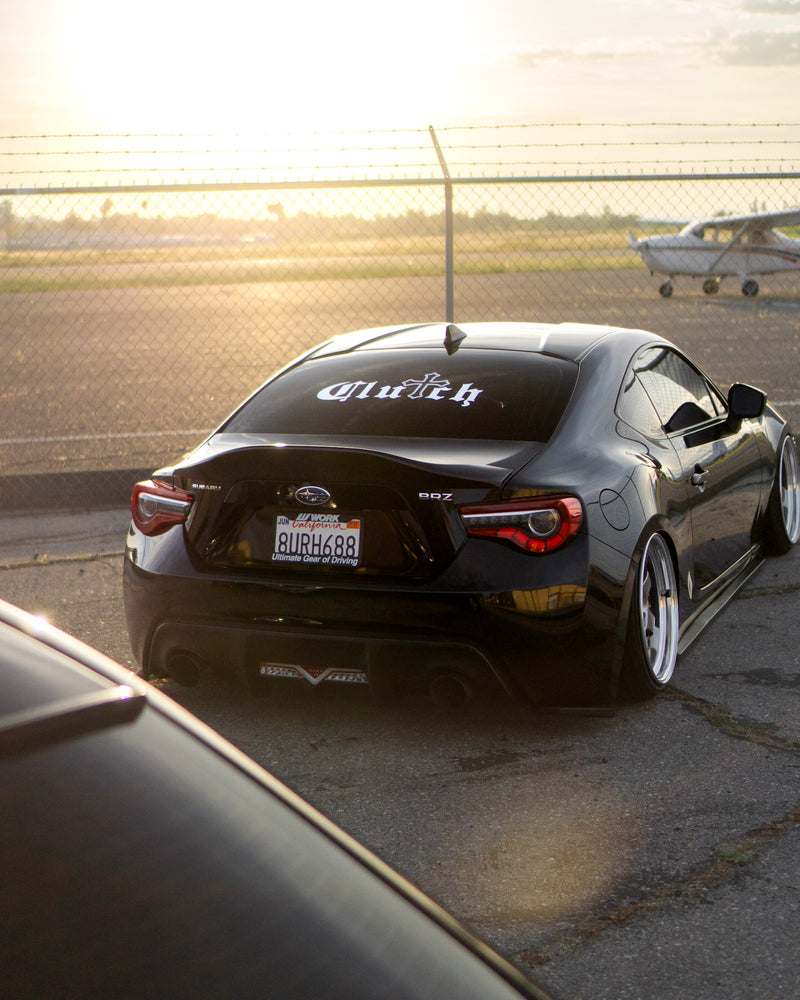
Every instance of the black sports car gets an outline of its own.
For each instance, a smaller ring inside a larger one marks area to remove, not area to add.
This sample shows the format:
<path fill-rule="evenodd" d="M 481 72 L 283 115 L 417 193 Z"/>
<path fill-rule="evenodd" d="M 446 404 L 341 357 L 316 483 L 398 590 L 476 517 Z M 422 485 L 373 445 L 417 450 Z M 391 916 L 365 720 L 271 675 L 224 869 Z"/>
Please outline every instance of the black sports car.
<path fill-rule="evenodd" d="M 135 486 L 124 574 L 125 597 L 132 648 L 145 673 L 192 684 L 206 664 L 237 672 L 258 692 L 285 680 L 367 682 L 381 696 L 403 687 L 424 685 L 439 701 L 457 700 L 490 685 L 540 701 L 553 696 L 553 681 L 574 680 L 557 697 L 614 698 L 620 683 L 631 698 L 649 697 L 670 682 L 678 656 L 769 553 L 786 552 L 800 536 L 797 447 L 786 423 L 758 389 L 736 382 L 726 394 L 669 342 L 646 331 L 566 324 L 475 323 L 374 329 L 333 338 L 277 372 L 192 453 Z"/>

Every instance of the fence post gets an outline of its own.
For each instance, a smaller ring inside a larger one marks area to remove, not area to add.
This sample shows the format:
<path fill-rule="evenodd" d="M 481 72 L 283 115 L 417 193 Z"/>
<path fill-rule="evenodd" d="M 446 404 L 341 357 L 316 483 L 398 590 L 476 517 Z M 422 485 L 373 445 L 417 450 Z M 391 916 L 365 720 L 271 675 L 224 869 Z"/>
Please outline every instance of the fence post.
<path fill-rule="evenodd" d="M 454 256 L 453 233 L 453 186 L 448 167 L 439 143 L 433 126 L 429 126 L 429 130 L 444 177 L 445 209 L 445 272 L 446 296 L 445 319 L 447 323 L 454 323 Z"/>

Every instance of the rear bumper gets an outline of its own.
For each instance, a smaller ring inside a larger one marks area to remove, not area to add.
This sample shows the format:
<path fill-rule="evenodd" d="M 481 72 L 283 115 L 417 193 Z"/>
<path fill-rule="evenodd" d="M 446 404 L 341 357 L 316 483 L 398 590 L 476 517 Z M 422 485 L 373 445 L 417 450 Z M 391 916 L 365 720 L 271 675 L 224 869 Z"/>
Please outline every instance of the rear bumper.
<path fill-rule="evenodd" d="M 295 676 L 313 685 L 326 681 L 367 682 L 373 690 L 381 690 L 402 679 L 403 686 L 425 686 L 429 677 L 436 673 L 457 675 L 468 679 L 474 687 L 503 689 L 510 695 L 518 694 L 509 679 L 476 644 L 450 641 L 445 637 L 425 637 L 401 636 L 388 630 L 384 634 L 354 635 L 343 629 L 318 634 L 289 625 L 279 628 L 250 624 L 163 621 L 159 624 L 152 637 L 147 672 L 150 676 L 170 676 L 176 661 L 185 668 L 186 657 L 190 656 L 199 670 L 206 666 L 225 671 L 254 690 L 271 677 Z"/>
<path fill-rule="evenodd" d="M 539 699 L 542 684 L 548 678 L 571 674 L 601 685 L 612 661 L 616 610 L 605 605 L 600 615 L 590 613 L 595 602 L 587 598 L 587 588 L 576 583 L 554 584 L 539 590 L 486 595 L 443 594 L 330 589 L 281 590 L 255 582 L 149 572 L 127 557 L 124 572 L 125 605 L 132 649 L 146 677 L 178 676 L 178 669 L 207 666 L 227 673 L 253 687 L 265 675 L 285 667 L 302 666 L 314 677 L 327 670 L 362 673 L 375 691 L 397 678 L 405 685 L 426 684 L 434 673 L 451 673 L 468 678 L 472 686 L 500 689 L 512 696 Z"/>

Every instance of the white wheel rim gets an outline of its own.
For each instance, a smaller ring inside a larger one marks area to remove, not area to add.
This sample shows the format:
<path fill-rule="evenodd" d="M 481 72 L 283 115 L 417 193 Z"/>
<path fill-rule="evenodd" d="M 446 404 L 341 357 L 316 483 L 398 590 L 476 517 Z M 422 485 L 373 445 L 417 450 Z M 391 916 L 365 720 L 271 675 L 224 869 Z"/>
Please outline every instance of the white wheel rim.
<path fill-rule="evenodd" d="M 798 484 L 798 463 L 796 447 L 793 438 L 787 436 L 784 440 L 780 458 L 779 479 L 780 501 L 784 527 L 790 543 L 795 544 L 800 536 L 800 488 Z"/>
<path fill-rule="evenodd" d="M 638 576 L 639 590 L 638 606 L 642 641 L 652 678 L 660 686 L 668 683 L 674 671 L 676 661 L 679 624 L 678 596 L 671 555 L 661 535 L 652 535 L 643 554 Z"/>

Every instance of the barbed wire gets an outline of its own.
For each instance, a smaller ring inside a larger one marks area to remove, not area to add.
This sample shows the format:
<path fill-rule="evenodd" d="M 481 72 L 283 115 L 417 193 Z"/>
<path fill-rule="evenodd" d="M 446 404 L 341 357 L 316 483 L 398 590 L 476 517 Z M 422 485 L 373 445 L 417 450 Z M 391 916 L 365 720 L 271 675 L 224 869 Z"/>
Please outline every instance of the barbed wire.
<path fill-rule="evenodd" d="M 102 133 L 0 136 L 0 178 L 42 179 L 96 176 L 98 183 L 137 174 L 152 178 L 191 177 L 218 181 L 222 178 L 316 178 L 349 177 L 379 171 L 392 178 L 416 171 L 428 178 L 441 176 L 429 129 L 376 129 L 350 132 L 266 133 Z M 799 122 L 754 123 L 630 122 L 559 122 L 497 125 L 448 125 L 438 129 L 449 168 L 464 179 L 491 171 L 515 174 L 614 172 L 652 169 L 713 172 L 760 169 L 768 163 L 774 171 L 793 169 L 800 156 L 800 130 Z M 683 135 L 646 135 L 657 129 L 662 131 L 682 129 Z M 520 130 L 535 134 L 530 141 L 520 141 Z M 502 134 L 505 141 L 472 141 Z M 623 148 L 629 152 L 626 160 L 613 155 Z M 565 130 L 584 130 L 580 135 L 562 134 Z M 464 133 L 464 141 L 455 141 L 456 133 Z M 585 130 L 600 130 L 595 137 Z"/>
<path fill-rule="evenodd" d="M 737 140 L 694 140 L 656 141 L 636 143 L 619 141 L 609 142 L 516 143 L 497 145 L 463 145 L 448 147 L 449 152 L 529 149 L 533 150 L 550 149 L 558 150 L 577 149 L 633 148 L 719 146 L 798 146 L 800 138 L 795 140 L 781 139 Z M 145 155 L 164 156 L 207 155 L 211 156 L 232 155 L 251 155 L 267 153 L 317 154 L 343 152 L 342 147 L 294 147 L 283 149 L 252 147 L 189 149 L 183 148 L 159 149 L 25 150 L 1 152 L 0 155 L 12 157 L 47 156 L 141 156 Z M 365 146 L 358 148 L 360 152 L 370 153 L 377 152 L 419 152 L 429 148 L 425 146 Z"/>
<path fill-rule="evenodd" d="M 419 136 L 421 146 L 429 147 L 429 129 L 376 129 L 356 131 L 319 131 L 244 133 L 238 132 L 158 133 L 154 132 L 128 133 L 53 133 L 10 135 L 0 137 L 0 141 L 18 142 L 110 140 L 200 140 L 241 139 L 252 142 L 258 134 L 271 140 L 293 140 L 300 136 L 314 138 L 322 135 L 329 139 L 354 139 L 360 136 Z M 579 122 L 529 123 L 493 125 L 457 125 L 438 127 L 436 132 L 506 132 L 524 130 L 620 129 L 625 131 L 646 129 L 718 129 L 743 131 L 800 128 L 800 122 L 748 123 L 718 122 Z M 775 139 L 762 140 L 728 138 L 716 140 L 704 140 L 644 139 L 645 144 L 690 144 L 700 142 L 738 143 L 788 141 Z M 596 141 L 585 144 L 596 145 L 630 144 L 633 140 L 625 138 L 624 142 L 614 143 Z M 338 150 L 342 145 L 341 140 L 335 147 L 311 147 Z M 549 145 L 537 141 L 536 145 Z M 552 143 L 557 147 L 563 143 Z M 292 144 L 290 148 L 299 148 Z"/>
<path fill-rule="evenodd" d="M 711 128 L 754 129 L 800 127 L 800 122 L 691 122 L 687 121 L 671 122 L 660 121 L 620 122 L 565 121 L 561 122 L 520 123 L 436 126 L 436 132 L 455 131 L 494 131 L 518 129 L 599 128 L 635 129 L 640 128 Z M 166 136 L 177 138 L 215 138 L 221 136 L 240 136 L 254 133 L 230 132 L 180 132 L 164 133 L 152 132 L 96 133 L 53 133 L 33 134 L 5 137 L 15 139 L 89 138 L 162 138 Z M 430 126 L 425 128 L 366 129 L 360 130 L 312 130 L 301 133 L 289 131 L 265 132 L 261 134 L 292 136 L 298 134 L 347 136 L 366 135 L 428 134 Z"/>

